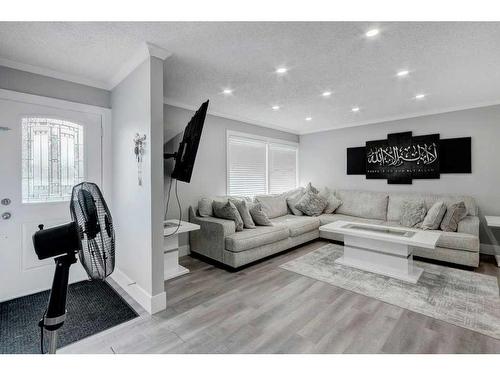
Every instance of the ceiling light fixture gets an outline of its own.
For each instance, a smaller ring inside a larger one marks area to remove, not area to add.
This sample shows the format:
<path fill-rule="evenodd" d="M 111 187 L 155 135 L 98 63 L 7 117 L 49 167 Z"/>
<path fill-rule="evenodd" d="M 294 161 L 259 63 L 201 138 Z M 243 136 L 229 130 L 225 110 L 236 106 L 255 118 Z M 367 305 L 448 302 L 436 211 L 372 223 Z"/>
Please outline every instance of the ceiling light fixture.
<path fill-rule="evenodd" d="M 379 34 L 379 29 L 372 29 L 368 31 L 367 31 L 365 35 L 366 37 L 370 37 L 370 38 L 375 36 Z"/>
<path fill-rule="evenodd" d="M 280 109 L 280 106 L 276 105 L 274 105 L 273 107 L 272 105 L 272 110 L 276 111 Z"/>
<path fill-rule="evenodd" d="M 305 121 L 312 121 L 312 117 L 307 117 L 306 116 Z"/>
<path fill-rule="evenodd" d="M 279 67 L 281 68 L 277 68 L 275 72 L 278 74 L 284 74 L 289 70 L 285 67 Z"/>
<path fill-rule="evenodd" d="M 398 77 L 404 77 L 408 75 L 409 73 L 409 71 L 407 70 L 400 70 L 402 71 L 398 71 L 397 74 Z"/>
<path fill-rule="evenodd" d="M 424 94 L 417 94 L 415 97 L 415 99 L 419 100 L 424 99 L 426 95 Z"/>
<path fill-rule="evenodd" d="M 358 107 L 354 107 L 350 110 L 353 112 L 359 112 L 360 108 Z"/>
<path fill-rule="evenodd" d="M 223 92 L 224 95 L 231 95 L 233 92 L 233 90 L 228 88 L 226 89 L 224 89 Z"/>
<path fill-rule="evenodd" d="M 326 91 L 322 93 L 322 96 L 325 97 L 330 97 L 332 93 L 333 92 L 327 91 Z"/>

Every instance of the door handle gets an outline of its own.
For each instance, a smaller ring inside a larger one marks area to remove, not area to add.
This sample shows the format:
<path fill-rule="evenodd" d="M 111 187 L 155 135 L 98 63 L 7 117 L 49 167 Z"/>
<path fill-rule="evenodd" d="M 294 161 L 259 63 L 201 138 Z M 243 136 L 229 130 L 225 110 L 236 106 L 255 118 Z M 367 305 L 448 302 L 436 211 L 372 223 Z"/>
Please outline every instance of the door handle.
<path fill-rule="evenodd" d="M 12 216 L 10 212 L 3 212 L 1 216 L 3 220 L 9 220 L 11 217 Z"/>

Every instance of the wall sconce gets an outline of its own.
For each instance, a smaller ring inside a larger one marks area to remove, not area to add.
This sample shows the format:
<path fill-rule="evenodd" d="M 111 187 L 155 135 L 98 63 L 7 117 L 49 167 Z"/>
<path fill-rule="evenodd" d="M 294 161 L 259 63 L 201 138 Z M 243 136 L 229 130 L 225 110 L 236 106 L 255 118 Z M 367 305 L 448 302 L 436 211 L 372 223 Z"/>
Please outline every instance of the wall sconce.
<path fill-rule="evenodd" d="M 133 140 L 134 144 L 134 153 L 136 157 L 138 172 L 138 185 L 142 187 L 142 166 L 143 156 L 145 153 L 145 144 L 146 136 L 145 134 L 141 136 L 141 135 L 137 132 Z"/>

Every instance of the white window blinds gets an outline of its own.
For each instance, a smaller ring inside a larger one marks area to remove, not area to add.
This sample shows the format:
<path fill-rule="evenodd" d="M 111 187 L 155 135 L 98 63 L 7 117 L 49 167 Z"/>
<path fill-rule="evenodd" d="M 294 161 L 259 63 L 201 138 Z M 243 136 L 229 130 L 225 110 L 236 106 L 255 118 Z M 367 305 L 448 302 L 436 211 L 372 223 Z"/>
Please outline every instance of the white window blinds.
<path fill-rule="evenodd" d="M 292 189 L 297 186 L 297 147 L 284 145 L 272 144 L 272 142 L 269 146 L 269 194 L 281 193 Z"/>
<path fill-rule="evenodd" d="M 265 138 L 254 138 L 250 135 L 228 132 L 227 143 L 227 194 L 232 195 L 254 196 L 261 194 L 281 193 L 296 187 L 298 178 L 297 161 L 298 146 L 294 144 L 287 144 L 277 143 Z"/>
<path fill-rule="evenodd" d="M 266 194 L 267 190 L 267 158 L 266 143 L 261 141 L 248 139 L 241 137 L 230 136 L 228 139 L 228 191 L 229 195 L 237 195 L 252 196 L 260 194 Z"/>

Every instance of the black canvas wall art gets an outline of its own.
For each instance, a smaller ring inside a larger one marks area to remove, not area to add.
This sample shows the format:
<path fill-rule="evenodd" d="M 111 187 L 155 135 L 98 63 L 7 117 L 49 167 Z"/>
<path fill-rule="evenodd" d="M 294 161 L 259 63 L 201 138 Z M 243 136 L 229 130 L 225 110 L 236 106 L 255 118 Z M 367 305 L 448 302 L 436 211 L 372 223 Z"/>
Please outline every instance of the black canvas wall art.
<path fill-rule="evenodd" d="M 366 175 L 367 179 L 387 179 L 389 183 L 410 184 L 413 178 L 439 178 L 439 134 L 434 134 L 425 136 L 413 137 L 411 132 L 404 133 L 399 133 L 389 134 L 386 140 L 370 141 L 366 142 Z"/>
<path fill-rule="evenodd" d="M 367 141 L 365 147 L 347 148 L 347 175 L 354 175 L 365 174 L 367 179 L 386 179 L 391 184 L 411 184 L 413 179 L 427 179 L 440 178 L 440 173 L 471 173 L 471 137 L 440 140 L 439 134 L 433 134 L 421 136 L 412 136 L 412 132 L 397 133 L 389 134 L 386 140 Z"/>

